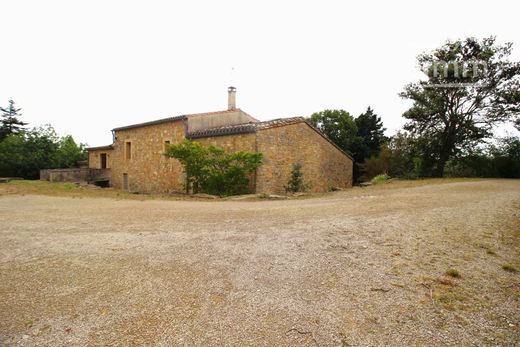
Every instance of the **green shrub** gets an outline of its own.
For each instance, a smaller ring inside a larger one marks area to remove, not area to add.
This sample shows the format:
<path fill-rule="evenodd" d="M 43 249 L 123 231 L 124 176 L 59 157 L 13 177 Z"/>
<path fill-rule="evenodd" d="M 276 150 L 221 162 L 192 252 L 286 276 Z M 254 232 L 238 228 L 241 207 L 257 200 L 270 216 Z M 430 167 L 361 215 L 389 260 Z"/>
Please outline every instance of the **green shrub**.
<path fill-rule="evenodd" d="M 461 276 L 461 275 L 459 271 L 455 269 L 451 268 L 446 271 L 446 275 L 451 276 L 449 277 L 460 278 Z"/>
<path fill-rule="evenodd" d="M 223 196 L 241 194 L 249 192 L 249 177 L 262 163 L 262 153 L 242 152 L 227 153 L 221 148 L 211 144 L 206 148 L 199 143 L 188 140 L 184 140 L 182 143 L 168 146 L 165 155 L 169 157 L 178 159 L 184 167 L 186 175 L 185 188 L 187 193 L 204 193 Z"/>
<path fill-rule="evenodd" d="M 299 192 L 303 192 L 308 189 L 308 185 L 303 181 L 303 177 L 302 166 L 300 163 L 295 163 L 297 164 L 293 164 L 290 180 L 289 180 L 287 185 L 285 186 L 284 187 L 287 193 L 288 192 L 293 192 L 291 193 Z"/>
<path fill-rule="evenodd" d="M 504 264 L 503 266 L 502 264 L 502 269 L 508 272 L 515 273 L 518 271 L 513 265 L 509 264 Z"/>
<path fill-rule="evenodd" d="M 371 181 L 374 184 L 378 184 L 383 183 L 390 179 L 390 177 L 389 175 L 385 173 L 386 174 L 381 174 L 374 177 Z"/>

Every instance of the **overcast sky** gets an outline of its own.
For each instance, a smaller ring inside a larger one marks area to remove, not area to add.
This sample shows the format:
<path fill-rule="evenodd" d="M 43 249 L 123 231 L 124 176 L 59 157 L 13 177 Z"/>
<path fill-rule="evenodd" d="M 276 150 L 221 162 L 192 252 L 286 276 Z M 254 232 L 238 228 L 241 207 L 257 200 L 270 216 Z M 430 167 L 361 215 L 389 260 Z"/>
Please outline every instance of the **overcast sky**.
<path fill-rule="evenodd" d="M 328 108 L 342 108 L 356 116 L 370 106 L 381 116 L 390 135 L 403 125 L 402 113 L 411 104 L 397 96 L 405 84 L 422 78 L 415 59 L 419 53 L 433 49 L 450 39 L 496 35 L 500 42 L 514 42 L 514 60 L 520 57 L 519 1 L 513 1 L 319 1 L 103 1 L 1 0 L 0 43 L 0 104 L 5 106 L 11 97 L 23 110 L 23 120 L 33 126 L 48 123 L 52 124 L 60 134 L 72 134 L 75 139 L 93 146 L 112 143 L 111 129 L 118 126 L 183 114 L 227 109 L 227 87 L 232 82 L 237 88 L 237 106 L 261 120 L 284 117 L 303 116 Z"/>

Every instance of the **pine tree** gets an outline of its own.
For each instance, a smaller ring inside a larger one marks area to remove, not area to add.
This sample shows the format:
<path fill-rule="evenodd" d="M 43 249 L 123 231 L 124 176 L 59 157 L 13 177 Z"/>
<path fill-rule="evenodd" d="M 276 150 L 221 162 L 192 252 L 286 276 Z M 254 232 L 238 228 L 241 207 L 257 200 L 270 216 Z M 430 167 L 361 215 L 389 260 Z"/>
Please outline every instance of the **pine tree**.
<path fill-rule="evenodd" d="M 0 141 L 4 140 L 8 135 L 19 133 L 27 123 L 23 122 L 18 119 L 23 114 L 19 113 L 21 110 L 21 108 L 15 108 L 15 102 L 11 99 L 9 102 L 9 106 L 5 108 L 0 106 L 0 111 L 2 112 L 0 120 Z"/>

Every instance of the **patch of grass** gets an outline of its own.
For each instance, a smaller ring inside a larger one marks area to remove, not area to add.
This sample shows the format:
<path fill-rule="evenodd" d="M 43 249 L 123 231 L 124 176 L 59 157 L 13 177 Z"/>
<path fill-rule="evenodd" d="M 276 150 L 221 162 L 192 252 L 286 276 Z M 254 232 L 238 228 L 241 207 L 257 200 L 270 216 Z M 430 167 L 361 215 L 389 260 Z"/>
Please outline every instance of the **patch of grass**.
<path fill-rule="evenodd" d="M 460 272 L 457 270 L 453 268 L 450 268 L 444 273 L 448 276 L 455 278 L 460 278 L 461 276 Z"/>
<path fill-rule="evenodd" d="M 436 300 L 444 304 L 451 304 L 456 301 L 456 298 L 452 295 L 448 293 L 442 293 L 444 294 L 440 294 L 436 295 Z"/>
<path fill-rule="evenodd" d="M 512 265 L 508 263 L 502 265 L 502 269 L 508 272 L 515 273 L 519 271 Z"/>
<path fill-rule="evenodd" d="M 0 186 L 0 195 L 8 194 L 13 195 L 35 195 L 58 196 L 77 198 L 85 197 L 122 199 L 143 200 L 152 199 L 158 197 L 165 199 L 172 200 L 188 199 L 188 197 L 182 196 L 160 195 L 149 196 L 147 195 L 135 195 L 131 193 L 117 190 L 112 188 L 105 188 L 103 189 L 91 186 L 83 186 L 73 183 L 52 182 L 36 180 L 20 180 L 9 182 Z"/>
<path fill-rule="evenodd" d="M 25 324 L 27 328 L 31 328 L 32 327 L 34 323 L 33 320 L 27 320 Z"/>
<path fill-rule="evenodd" d="M 389 175 L 385 173 L 386 174 L 381 174 L 374 177 L 371 181 L 371 183 L 376 184 L 384 183 L 390 179 L 390 177 Z"/>
<path fill-rule="evenodd" d="M 490 246 L 484 243 L 481 243 L 477 244 L 477 246 L 482 249 L 486 250 L 486 254 L 495 256 L 496 255 L 497 255 L 495 250 Z"/>

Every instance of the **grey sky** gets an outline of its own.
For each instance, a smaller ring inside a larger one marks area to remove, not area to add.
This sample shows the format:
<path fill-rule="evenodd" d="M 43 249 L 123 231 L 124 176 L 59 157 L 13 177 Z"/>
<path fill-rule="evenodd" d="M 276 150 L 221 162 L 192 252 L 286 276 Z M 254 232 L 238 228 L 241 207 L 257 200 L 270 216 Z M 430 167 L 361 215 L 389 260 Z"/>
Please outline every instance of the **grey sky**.
<path fill-rule="evenodd" d="M 233 82 L 237 89 L 237 105 L 260 120 L 293 116 L 306 116 L 326 108 L 343 108 L 356 116 L 372 105 L 391 134 L 404 123 L 401 114 L 411 104 L 397 97 L 404 85 L 422 77 L 415 60 L 417 54 L 437 47 L 447 39 L 496 35 L 500 42 L 514 42 L 513 59 L 518 60 L 520 56 L 518 17 L 520 6 L 518 1 L 355 1 L 107 1 L 43 1 L 1 0 L 0 5 L 0 33 L 2 48 L 0 56 L 0 103 L 5 106 L 12 97 L 23 110 L 23 120 L 33 125 L 50 123 L 62 134 L 72 134 L 75 139 L 93 146 L 111 143 L 110 128 L 181 114 L 227 109 L 227 87 L 231 81 L 231 67 L 235 68 Z"/>

